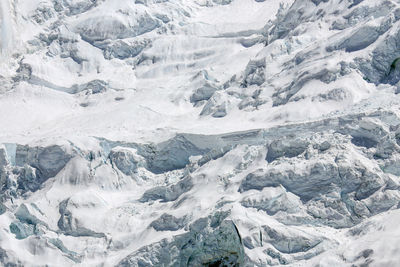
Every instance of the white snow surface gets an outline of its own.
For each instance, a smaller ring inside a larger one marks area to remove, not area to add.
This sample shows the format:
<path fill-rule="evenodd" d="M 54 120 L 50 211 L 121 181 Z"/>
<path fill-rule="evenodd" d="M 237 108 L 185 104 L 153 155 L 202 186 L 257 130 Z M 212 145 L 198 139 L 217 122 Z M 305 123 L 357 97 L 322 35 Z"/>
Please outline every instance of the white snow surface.
<path fill-rule="evenodd" d="M 281 2 L 289 4 L 291 1 L 276 1 L 256 2 L 252 0 L 239 0 L 227 5 L 202 6 L 195 1 L 184 2 L 176 1 L 161 3 L 135 4 L 131 1 L 103 1 L 88 11 L 62 20 L 63 25 L 53 30 L 77 39 L 78 55 L 84 59 L 80 66 L 69 57 L 48 54 L 60 49 L 54 42 L 47 48 L 33 48 L 24 56 L 23 61 L 31 66 L 33 75 L 57 87 L 68 87 L 98 79 L 108 82 L 113 89 L 101 96 L 69 95 L 42 84 L 20 83 L 2 96 L 1 115 L 0 122 L 8 126 L 7 131 L 1 132 L 0 141 L 28 143 L 38 138 L 89 136 L 101 136 L 116 140 L 136 140 L 155 141 L 165 139 L 177 132 L 206 133 L 218 133 L 264 127 L 276 123 L 264 119 L 242 125 L 246 117 L 238 117 L 232 113 L 227 119 L 199 118 L 200 108 L 194 108 L 188 101 L 192 88 L 211 79 L 220 85 L 245 68 L 249 60 L 259 52 L 263 45 L 259 44 L 247 49 L 238 43 L 243 31 L 254 31 L 261 30 L 268 20 L 273 19 Z M 129 14 L 160 14 L 170 16 L 171 22 L 160 29 L 143 34 L 138 38 L 151 39 L 152 45 L 142 53 L 150 58 L 157 57 L 157 62 L 153 64 L 147 60 L 138 66 L 133 66 L 132 59 L 124 61 L 117 59 L 105 60 L 100 50 L 81 40 L 74 30 L 77 26 L 86 28 L 95 26 L 100 30 L 108 26 L 112 32 L 115 21 L 123 21 L 129 17 L 121 14 L 121 10 L 125 10 Z M 18 26 L 16 39 L 26 43 L 33 38 L 33 30 L 37 35 L 57 19 L 53 17 L 33 29 L 32 20 L 24 21 Z M 17 14 L 28 16 L 38 13 L 34 8 L 38 6 L 51 6 L 51 2 L 41 1 L 23 1 L 17 7 Z M 7 36 L 9 18 L 4 17 L 2 31 Z M 115 97 L 125 98 L 123 102 L 115 102 Z M 16 60 L 10 59 L 9 66 L 17 64 Z M 26 53 L 29 48 L 23 47 L 20 53 Z M 88 107 L 80 107 L 81 103 L 89 103 Z M 90 24 L 100 21 L 105 25 Z M 207 73 L 207 78 L 203 78 L 202 73 Z M 21 123 L 10 123 L 15 120 Z"/>
<path fill-rule="evenodd" d="M 400 2 L 393 0 L 191 0 L 0 0 L 0 265 L 9 266 L 353 266 L 399 266 L 400 211 L 400 74 L 398 66 L 400 55 Z"/>

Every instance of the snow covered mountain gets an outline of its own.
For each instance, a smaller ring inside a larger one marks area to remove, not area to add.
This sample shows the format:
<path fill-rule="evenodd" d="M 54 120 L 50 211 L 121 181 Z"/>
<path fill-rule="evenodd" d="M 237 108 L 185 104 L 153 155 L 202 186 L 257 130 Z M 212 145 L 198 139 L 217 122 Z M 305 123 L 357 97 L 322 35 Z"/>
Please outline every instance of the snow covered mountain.
<path fill-rule="evenodd" d="M 9 266 L 339 266 L 399 266 L 400 175 L 400 2 L 396 0 L 35 0 L 0 0 L 0 265 Z"/>

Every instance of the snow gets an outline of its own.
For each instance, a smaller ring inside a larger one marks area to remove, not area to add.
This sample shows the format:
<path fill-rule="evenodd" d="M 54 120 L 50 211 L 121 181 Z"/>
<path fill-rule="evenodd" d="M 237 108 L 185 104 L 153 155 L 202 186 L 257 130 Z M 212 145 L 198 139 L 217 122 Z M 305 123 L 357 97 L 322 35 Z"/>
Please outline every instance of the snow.
<path fill-rule="evenodd" d="M 133 267 L 142 262 L 155 266 L 172 266 L 187 256 L 187 248 L 192 249 L 195 256 L 208 261 L 226 259 L 212 243 L 207 249 L 196 241 L 213 239 L 216 232 L 231 229 L 217 220 L 231 221 L 243 242 L 239 244 L 228 243 L 239 238 L 228 230 L 219 242 L 249 266 L 349 266 L 367 264 L 371 266 L 394 266 L 399 261 L 397 240 L 400 233 L 395 223 L 400 217 L 399 170 L 399 75 L 396 64 L 399 23 L 396 1 L 367 0 L 353 6 L 351 1 L 266 0 L 126 1 L 113 0 L 23 1 L 0 0 L 0 202 L 0 239 L 0 264 L 20 263 L 26 266 L 114 266 L 127 260 Z M 179 221 L 183 226 L 177 230 L 158 230 L 151 225 L 160 218 Z M 19 241 L 11 223 L 33 228 L 34 233 Z M 41 221 L 25 221 L 17 212 L 24 206 L 28 215 Z M 377 30 L 380 38 L 370 38 L 366 44 L 354 39 L 355 32 L 364 37 L 373 37 Z M 161 254 L 170 248 L 170 257 Z"/>
<path fill-rule="evenodd" d="M 25 56 L 24 61 L 32 66 L 32 71 L 35 76 L 57 86 L 70 87 L 75 84 L 100 78 L 114 84 L 115 88 L 134 88 L 136 92 L 109 92 L 99 100 L 95 98 L 84 100 L 55 93 L 45 87 L 22 83 L 10 93 L 2 96 L 2 123 L 8 126 L 8 131 L 2 133 L 1 140 L 25 143 L 32 141 L 33 137 L 48 138 L 55 136 L 95 135 L 116 139 L 126 139 L 135 140 L 145 135 L 149 136 L 147 140 L 158 140 L 159 133 L 158 129 L 171 129 L 169 136 L 176 132 L 208 133 L 246 129 L 247 127 L 230 129 L 231 122 L 227 122 L 218 129 L 210 129 L 206 132 L 201 130 L 208 121 L 190 124 L 185 122 L 197 120 L 198 110 L 189 108 L 189 104 L 182 101 L 188 86 L 187 79 L 198 71 L 210 68 L 209 72 L 223 81 L 245 68 L 248 59 L 259 50 L 258 46 L 246 50 L 230 38 L 200 37 L 198 32 L 192 32 L 191 36 L 183 35 L 161 36 L 155 38 L 154 43 L 145 53 L 152 56 L 161 57 L 159 63 L 138 68 L 134 73 L 127 67 L 116 60 L 109 62 L 105 61 L 97 49 L 80 42 L 78 48 L 89 63 L 79 66 L 69 58 L 50 58 L 39 52 Z M 259 30 L 268 19 L 272 19 L 279 5 L 279 1 L 268 1 L 260 3 L 249 0 L 239 0 L 228 6 L 216 6 L 212 8 L 203 8 L 190 19 L 190 25 L 206 25 L 207 33 L 220 34 L 218 31 L 213 33 L 214 26 L 234 31 L 243 30 L 238 25 L 247 29 L 251 25 L 254 30 Z M 119 1 L 107 1 L 101 9 L 97 8 L 97 14 L 105 10 L 123 8 Z M 113 103 L 114 97 L 125 97 L 124 101 Z M 89 108 L 84 109 L 79 106 L 83 102 L 90 103 Z M 90 14 L 84 13 L 76 18 L 87 18 Z M 241 20 L 237 21 L 238 12 L 246 12 L 240 16 Z M 101 70 L 101 74 L 94 73 L 96 68 Z M 229 59 L 225 56 L 231 48 Z M 197 57 L 205 52 L 205 58 Z M 155 102 L 154 95 L 161 97 Z M 135 4 L 140 10 L 146 8 Z M 267 7 L 268 13 L 261 11 Z M 15 120 L 22 123 L 10 123 Z M 22 39 L 25 32 L 20 32 Z M 214 15 L 223 12 L 220 16 Z M 98 117 L 100 121 L 93 120 Z M 211 55 L 207 56 L 209 50 Z M 142 127 L 146 132 L 142 132 Z"/>
<path fill-rule="evenodd" d="M 0 28 L 1 30 L 1 51 L 3 55 L 7 54 L 9 49 L 10 49 L 13 41 L 13 32 L 11 19 L 10 2 L 7 0 L 0 1 L 1 26 Z"/>

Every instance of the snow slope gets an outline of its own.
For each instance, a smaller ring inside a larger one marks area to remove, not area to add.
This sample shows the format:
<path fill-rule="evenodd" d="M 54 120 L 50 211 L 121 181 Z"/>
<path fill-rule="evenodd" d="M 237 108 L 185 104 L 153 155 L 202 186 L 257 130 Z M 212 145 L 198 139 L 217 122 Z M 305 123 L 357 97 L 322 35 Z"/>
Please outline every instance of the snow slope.
<path fill-rule="evenodd" d="M 396 0 L 375 0 L 142 0 L 130 1 L 108 0 L 0 0 L 1 45 L 0 72 L 0 263 L 6 266 L 372 266 L 394 266 L 399 263 L 396 221 L 400 204 L 400 102 L 399 93 L 400 6 Z"/>
<path fill-rule="evenodd" d="M 10 10 L 10 5 L 9 1 L 3 1 L 0 3 L 1 19 L 2 17 L 1 24 L 1 50 L 3 55 L 7 53 L 7 52 L 11 47 L 13 40 L 13 32 L 11 18 L 12 14 Z"/>

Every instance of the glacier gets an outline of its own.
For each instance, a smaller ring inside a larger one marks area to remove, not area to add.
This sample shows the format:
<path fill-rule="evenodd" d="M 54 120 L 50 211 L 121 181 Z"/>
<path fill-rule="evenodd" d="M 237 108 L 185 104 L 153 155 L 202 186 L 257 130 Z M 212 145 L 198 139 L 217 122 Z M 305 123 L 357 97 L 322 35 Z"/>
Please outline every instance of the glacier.
<path fill-rule="evenodd" d="M 8 266 L 278 266 L 396 266 L 400 264 L 398 223 L 400 219 L 400 2 L 395 0 L 104 0 L 0 0 L 0 266 Z"/>

